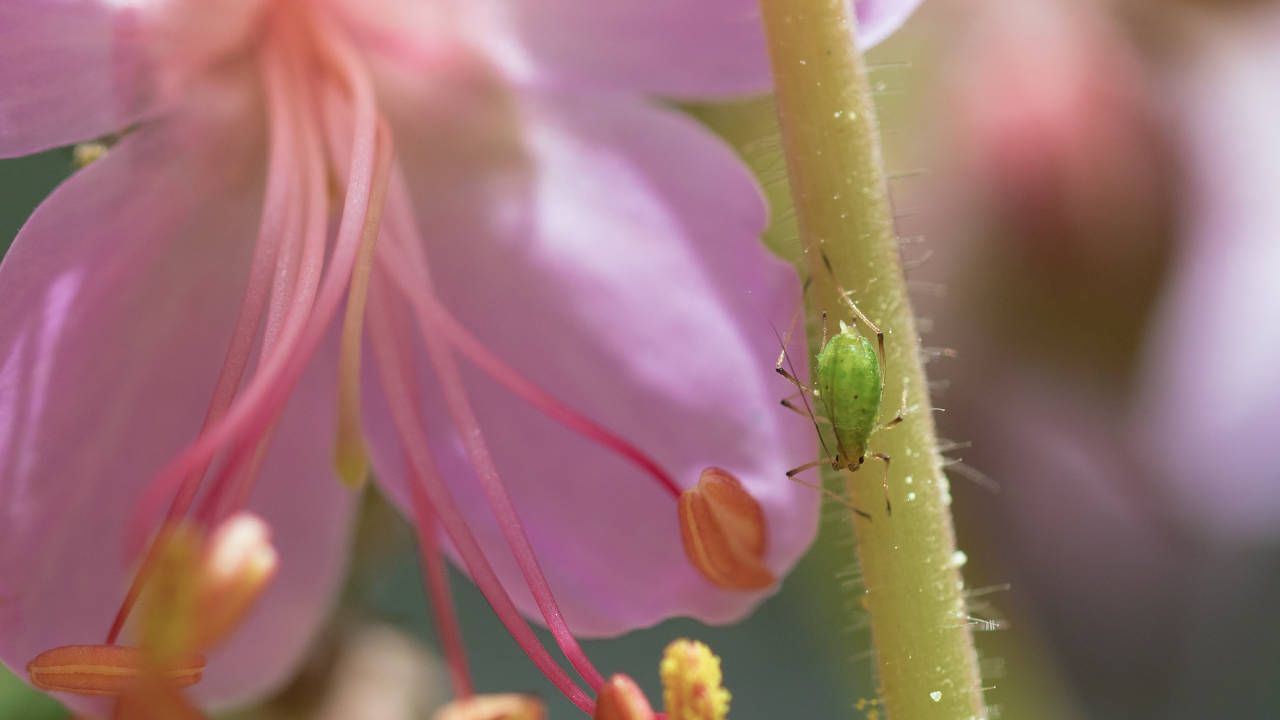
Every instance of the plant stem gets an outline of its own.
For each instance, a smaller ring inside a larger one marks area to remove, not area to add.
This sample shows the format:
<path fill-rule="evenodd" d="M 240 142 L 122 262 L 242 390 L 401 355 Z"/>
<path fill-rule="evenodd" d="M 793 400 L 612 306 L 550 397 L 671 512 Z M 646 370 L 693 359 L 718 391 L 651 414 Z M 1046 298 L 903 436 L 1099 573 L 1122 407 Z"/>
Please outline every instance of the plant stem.
<path fill-rule="evenodd" d="M 852 516 L 865 586 L 864 606 L 869 610 L 883 704 L 895 720 L 959 720 L 987 718 L 959 569 L 964 557 L 956 552 L 948 482 L 943 473 L 915 324 L 902 270 L 879 143 L 876 118 L 863 63 L 853 41 L 855 26 L 848 0 L 761 0 L 773 67 L 778 113 L 794 204 L 811 277 L 810 319 L 824 309 L 834 318 L 851 318 L 838 293 L 842 288 L 886 334 L 886 383 L 881 417 L 892 417 L 906 388 L 905 422 L 874 435 L 871 448 L 892 457 L 887 487 L 893 511 L 888 513 L 881 489 L 882 464 L 873 459 L 848 478 L 853 503 L 873 517 Z"/>

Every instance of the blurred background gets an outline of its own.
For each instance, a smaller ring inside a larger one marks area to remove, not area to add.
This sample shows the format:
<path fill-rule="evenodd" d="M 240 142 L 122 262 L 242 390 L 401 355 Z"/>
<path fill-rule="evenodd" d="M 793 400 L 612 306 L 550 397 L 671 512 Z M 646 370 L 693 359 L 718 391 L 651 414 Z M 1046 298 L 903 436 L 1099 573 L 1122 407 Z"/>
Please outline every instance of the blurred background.
<path fill-rule="evenodd" d="M 1002 718 L 1280 718 L 1280 624 L 1273 617 L 1280 586 L 1280 60 L 1280 3 L 1255 0 L 930 0 L 904 30 L 870 55 L 903 251 L 927 346 L 941 359 L 930 366 L 941 434 L 949 440 L 954 509 L 989 700 Z M 744 624 L 724 629 L 679 620 L 614 641 L 586 643 L 602 669 L 630 673 L 656 700 L 658 655 L 668 640 L 683 635 L 705 640 L 722 656 L 737 719 L 880 717 L 845 512 L 829 507 L 819 543 L 775 597 Z M 369 497 L 349 585 L 328 630 L 295 683 L 269 702 L 234 717 L 381 720 L 423 717 L 447 695 L 408 530 L 379 498 Z M 776 209 L 768 243 L 786 257 L 797 251 L 770 103 L 761 101 L 687 109 L 734 143 L 759 174 Z M 553 717 L 575 717 L 512 643 L 467 581 L 453 578 L 480 691 L 530 690 L 549 698 Z M 68 149 L 0 163 L 0 240 L 7 244 L 36 203 L 73 170 Z M 9 676 L 0 676 L 0 718 L 57 718 L 62 710 Z"/>

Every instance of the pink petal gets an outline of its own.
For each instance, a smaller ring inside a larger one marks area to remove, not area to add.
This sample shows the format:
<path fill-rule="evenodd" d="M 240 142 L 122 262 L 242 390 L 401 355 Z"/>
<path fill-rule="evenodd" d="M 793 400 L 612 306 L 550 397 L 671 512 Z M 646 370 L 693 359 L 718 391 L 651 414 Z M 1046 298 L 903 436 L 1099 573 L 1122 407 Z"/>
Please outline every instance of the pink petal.
<path fill-rule="evenodd" d="M 501 357 L 545 388 L 651 453 L 685 488 L 694 485 L 702 468 L 717 464 L 737 474 L 765 508 L 770 530 L 767 562 L 780 578 L 807 548 L 817 527 L 818 495 L 786 479 L 785 470 L 814 456 L 813 427 L 778 407 L 778 399 L 794 389 L 772 371 L 779 347 L 773 328 L 786 329 L 801 296 L 794 271 L 765 252 L 758 240 L 767 218 L 755 181 L 731 151 L 687 117 L 632 101 L 576 96 L 526 98 L 516 110 L 529 164 L 494 157 L 502 146 L 478 141 L 477 126 L 456 103 L 444 118 L 433 121 L 428 104 L 407 115 L 433 139 L 429 145 L 400 145 L 441 294 L 460 319 Z M 725 591 L 712 586 L 691 567 L 681 548 L 675 500 L 644 473 L 544 417 L 474 370 L 467 383 L 498 465 L 572 629 L 586 635 L 614 635 L 682 614 L 723 623 L 746 615 L 767 594 Z M 500 575 L 526 614 L 537 614 L 471 474 L 428 376 L 422 401 L 441 468 Z M 403 505 L 400 457 L 379 400 L 369 414 L 378 474 Z"/>
<path fill-rule="evenodd" d="M 266 0 L 168 0 L 144 2 L 137 0 L 8 0 L 0 6 L 0 157 L 18 155 L 118 132 L 154 113 L 188 87 L 194 77 L 246 45 Z"/>
<path fill-rule="evenodd" d="M 0 599 L 0 659 L 20 676 L 37 652 L 61 644 L 101 642 L 131 576 L 124 554 L 124 529 L 142 487 L 195 433 L 205 412 L 246 280 L 262 185 L 261 121 L 246 92 L 222 88 L 191 89 L 192 106 L 141 129 L 58 189 L 33 215 L 0 266 Z M 327 440 L 334 429 L 329 394 L 335 373 L 319 370 L 318 389 L 295 397 L 267 461 L 263 483 L 250 506 L 273 523 L 283 568 L 244 635 L 213 655 L 198 697 L 244 698 L 281 682 L 316 625 L 339 578 L 350 502 L 332 478 Z M 82 698 L 64 698 L 83 711 L 94 707 Z"/>
<path fill-rule="evenodd" d="M 1187 236 L 1146 353 L 1146 380 L 1138 404 L 1138 430 L 1154 465 L 1161 469 L 1186 518 L 1217 539 L 1239 542 L 1273 542 L 1280 534 L 1280 488 L 1275 481 L 1280 454 L 1275 431 L 1280 424 L 1280 322 L 1280 289 L 1274 276 L 1280 264 L 1280 218 L 1273 192 L 1280 180 L 1280 143 L 1275 130 L 1280 120 L 1280 87 L 1274 82 L 1280 63 L 1280 13 L 1255 13 L 1249 23 L 1212 35 L 1189 77 L 1184 96 L 1187 153 L 1193 174 Z"/>
<path fill-rule="evenodd" d="M 517 60 L 504 52 L 507 65 L 519 76 L 611 89 L 686 98 L 735 96 L 767 92 L 772 85 L 758 0 L 609 0 L 528 0 L 511 4 L 512 26 L 526 56 Z M 865 49 L 874 46 L 902 23 L 920 0 L 857 0 L 860 42 Z"/>
<path fill-rule="evenodd" d="M 374 44 L 382 49 L 414 47 L 429 56 L 435 43 L 451 34 L 485 48 L 509 77 L 519 82 L 691 98 L 738 96 L 768 92 L 772 84 L 758 0 L 486 0 L 454 0 L 431 10 L 411 0 L 376 0 L 370 19 L 366 2 L 344 1 L 352 6 L 347 12 L 365 25 L 382 25 L 383 31 Z M 870 49 L 898 28 L 921 0 L 856 0 L 860 46 Z M 432 28 L 420 35 L 404 28 Z"/>
<path fill-rule="evenodd" d="M 101 0 L 8 0 L 0 5 L 0 156 L 14 156 L 103 135 L 136 122 L 154 103 L 148 57 L 139 39 L 138 9 Z"/>

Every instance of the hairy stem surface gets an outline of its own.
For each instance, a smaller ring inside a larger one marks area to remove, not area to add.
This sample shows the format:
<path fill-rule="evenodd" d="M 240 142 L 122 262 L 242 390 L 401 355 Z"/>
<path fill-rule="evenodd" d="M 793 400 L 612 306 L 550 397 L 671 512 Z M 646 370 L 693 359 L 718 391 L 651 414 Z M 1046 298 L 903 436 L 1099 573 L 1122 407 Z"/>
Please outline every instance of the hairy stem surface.
<path fill-rule="evenodd" d="M 882 494 L 883 464 L 871 459 L 858 472 L 847 476 L 855 506 L 873 516 L 869 519 L 853 515 L 881 691 L 889 716 L 899 720 L 954 720 L 987 718 L 959 569 L 964 557 L 956 552 L 948 483 L 943 473 L 915 323 L 908 297 L 889 200 L 874 109 L 863 62 L 853 40 L 856 26 L 847 0 L 761 0 L 775 79 L 778 113 L 794 204 L 811 280 L 808 299 L 811 324 L 822 310 L 850 322 L 851 314 L 839 296 L 839 289 L 847 290 L 860 309 L 886 333 L 886 383 L 881 419 L 893 417 L 906 388 L 905 422 L 872 437 L 872 450 L 892 457 L 888 479 L 889 512 Z"/>

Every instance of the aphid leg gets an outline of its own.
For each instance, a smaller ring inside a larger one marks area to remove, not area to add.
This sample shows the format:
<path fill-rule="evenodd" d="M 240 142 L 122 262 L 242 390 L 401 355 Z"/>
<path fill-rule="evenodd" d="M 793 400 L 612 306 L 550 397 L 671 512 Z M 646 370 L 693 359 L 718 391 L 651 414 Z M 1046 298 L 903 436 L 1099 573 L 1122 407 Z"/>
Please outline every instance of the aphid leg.
<path fill-rule="evenodd" d="M 785 399 L 780 400 L 780 405 L 785 408 L 803 417 L 811 419 L 815 422 L 825 422 L 825 418 L 821 418 L 816 416 L 811 417 L 805 410 L 791 402 L 790 399 L 783 398 Z"/>
<path fill-rule="evenodd" d="M 831 458 L 831 454 L 819 426 L 819 421 L 810 404 L 807 397 L 813 391 L 798 378 L 793 364 L 790 360 L 787 350 L 787 339 L 779 336 L 781 351 L 774 370 L 796 386 L 800 391 L 799 396 L 803 404 L 803 410 L 801 414 L 809 418 L 818 437 L 824 453 Z M 780 403 L 785 407 L 797 410 L 788 400 L 784 399 Z M 793 327 L 788 329 L 788 336 L 794 327 L 793 319 Z M 824 314 L 824 336 L 825 334 L 825 312 Z"/>
<path fill-rule="evenodd" d="M 780 375 L 799 388 L 804 393 L 812 392 L 794 373 L 794 367 L 789 372 L 787 367 L 791 365 L 788 355 L 788 350 L 792 335 L 799 317 L 801 309 L 798 308 L 792 317 L 786 333 L 778 337 L 780 348 L 780 352 L 775 365 L 775 371 Z M 825 341 L 825 323 L 824 325 L 824 343 Z M 776 327 L 774 331 L 777 336 Z"/>
<path fill-rule="evenodd" d="M 908 402 L 908 393 L 906 385 L 904 383 L 900 407 L 896 416 L 887 422 L 877 427 L 873 432 L 878 432 L 881 430 L 893 428 L 905 420 L 905 416 L 908 411 L 907 400 Z"/>
<path fill-rule="evenodd" d="M 860 516 L 868 520 L 872 519 L 871 515 L 853 505 L 851 501 L 844 496 L 825 487 L 819 483 L 812 482 L 793 476 L 788 472 L 789 479 L 804 486 L 818 491 L 831 500 L 838 503 Z M 823 461 L 816 461 L 800 467 L 805 469 L 817 465 L 821 465 Z M 801 468 L 797 468 L 794 472 L 800 472 Z"/>
<path fill-rule="evenodd" d="M 818 423 L 830 423 L 827 418 L 807 408 L 803 402 L 805 391 L 799 391 L 780 400 L 779 404 L 785 408 L 802 416 L 813 420 Z M 798 398 L 802 400 L 802 405 L 797 405 L 793 401 Z"/>
<path fill-rule="evenodd" d="M 886 367 L 886 351 L 884 334 L 880 327 L 864 314 L 852 299 L 851 292 L 844 289 L 837 284 L 836 289 L 838 294 L 848 307 L 855 318 L 863 323 L 865 327 L 876 336 L 877 344 L 877 350 L 882 373 Z M 822 251 L 821 256 L 823 263 L 834 282 L 835 276 L 834 268 L 826 254 Z M 824 339 L 823 346 L 825 346 L 825 323 L 824 326 Z M 883 374 L 882 376 L 882 388 L 883 386 Z"/>
<path fill-rule="evenodd" d="M 888 483 L 891 458 L 886 454 L 877 452 L 870 455 L 870 456 L 882 461 L 884 464 L 884 473 L 882 477 L 882 486 L 885 502 L 886 511 L 887 515 L 892 515 L 892 507 L 890 499 Z"/>
<path fill-rule="evenodd" d="M 837 287 L 839 294 L 850 310 L 853 315 L 859 320 L 876 336 L 878 356 L 882 370 L 886 367 L 886 351 L 884 334 L 881 329 L 864 314 L 852 299 L 849 292 Z"/>
<path fill-rule="evenodd" d="M 786 472 L 787 477 L 791 479 L 795 479 L 795 476 L 804 471 L 826 464 L 827 460 L 815 460 L 796 467 L 791 469 Z"/>

